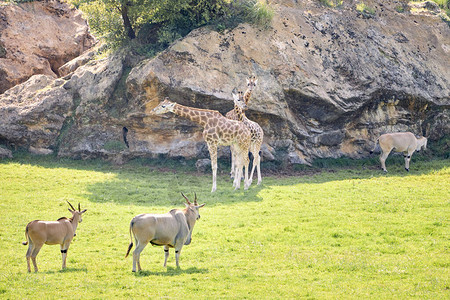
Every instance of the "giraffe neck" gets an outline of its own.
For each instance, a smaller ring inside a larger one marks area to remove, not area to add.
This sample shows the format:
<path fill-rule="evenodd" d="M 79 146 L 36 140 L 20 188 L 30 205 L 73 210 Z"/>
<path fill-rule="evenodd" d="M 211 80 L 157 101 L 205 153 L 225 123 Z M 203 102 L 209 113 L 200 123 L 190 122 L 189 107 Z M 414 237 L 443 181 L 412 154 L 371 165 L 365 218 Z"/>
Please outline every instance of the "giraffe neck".
<path fill-rule="evenodd" d="M 238 121 L 242 122 L 245 121 L 246 117 L 244 112 L 243 112 L 242 108 L 237 105 L 235 105 L 234 110 L 236 114 Z"/>
<path fill-rule="evenodd" d="M 202 109 L 194 108 L 177 104 L 175 104 L 173 111 L 176 115 L 189 119 L 194 122 L 204 127 L 207 123 L 209 119 L 216 117 L 217 117 L 218 112 L 217 111 Z"/>
<path fill-rule="evenodd" d="M 235 113 L 237 117 L 237 120 L 242 122 L 244 119 L 244 117 L 242 109 L 237 105 L 235 105 L 234 108 Z"/>
<path fill-rule="evenodd" d="M 250 88 L 247 88 L 247 89 L 244 94 L 243 97 L 246 105 L 247 103 L 248 105 L 248 101 L 249 102 L 252 91 Z"/>

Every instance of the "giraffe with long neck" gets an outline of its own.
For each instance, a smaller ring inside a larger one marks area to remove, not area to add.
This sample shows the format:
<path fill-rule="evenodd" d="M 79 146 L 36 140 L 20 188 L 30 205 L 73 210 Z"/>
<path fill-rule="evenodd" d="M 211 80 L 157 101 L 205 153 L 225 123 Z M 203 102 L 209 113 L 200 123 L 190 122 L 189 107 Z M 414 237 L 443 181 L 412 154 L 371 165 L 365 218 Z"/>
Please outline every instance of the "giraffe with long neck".
<path fill-rule="evenodd" d="M 170 101 L 167 98 L 152 110 L 154 114 L 162 114 L 171 112 L 181 117 L 186 118 L 202 126 L 203 128 L 203 138 L 207 144 L 210 155 L 213 177 L 212 192 L 216 191 L 217 159 L 217 149 L 218 145 L 232 145 L 238 151 L 236 156 L 238 168 L 236 170 L 235 178 L 233 182 L 233 186 L 236 190 L 240 188 L 240 180 L 235 180 L 242 177 L 242 169 L 245 168 L 244 177 L 244 189 L 248 189 L 249 185 L 248 174 L 248 169 L 249 161 L 248 154 L 250 143 L 251 132 L 242 122 L 231 120 L 226 118 L 217 111 L 213 110 L 200 109 L 181 105 Z"/>
<path fill-rule="evenodd" d="M 260 151 L 263 140 L 264 134 L 262 129 L 260 125 L 255 122 L 248 119 L 245 114 L 245 110 L 247 107 L 244 97 L 242 96 L 242 92 L 238 92 L 238 94 L 233 94 L 234 105 L 235 111 L 237 115 L 238 121 L 242 122 L 251 132 L 250 143 L 250 149 L 249 149 L 253 156 L 252 168 L 249 179 L 251 185 L 255 168 L 256 166 L 258 180 L 257 184 L 259 185 L 262 181 L 261 173 L 260 168 Z"/>
<path fill-rule="evenodd" d="M 247 88 L 243 96 L 244 102 L 246 106 L 247 106 L 250 99 L 253 89 L 256 87 L 258 79 L 253 74 L 246 79 L 247 84 Z M 232 146 L 231 148 L 230 148 L 231 152 L 231 169 L 230 174 L 233 179 L 233 175 L 234 177 L 236 162 L 235 164 L 236 157 L 235 159 L 236 154 Z M 232 120 L 238 120 L 238 115 L 236 111 L 236 107 L 235 105 L 234 109 L 226 113 L 226 117 Z M 246 111 L 247 107 L 243 110 Z"/>
<path fill-rule="evenodd" d="M 247 83 L 247 88 L 243 96 L 244 102 L 247 106 L 249 101 L 254 88 L 256 87 L 258 79 L 253 75 L 246 79 Z M 227 112 L 225 116 L 230 119 L 234 120 L 238 120 L 238 116 L 237 115 L 235 107 L 234 109 Z"/>

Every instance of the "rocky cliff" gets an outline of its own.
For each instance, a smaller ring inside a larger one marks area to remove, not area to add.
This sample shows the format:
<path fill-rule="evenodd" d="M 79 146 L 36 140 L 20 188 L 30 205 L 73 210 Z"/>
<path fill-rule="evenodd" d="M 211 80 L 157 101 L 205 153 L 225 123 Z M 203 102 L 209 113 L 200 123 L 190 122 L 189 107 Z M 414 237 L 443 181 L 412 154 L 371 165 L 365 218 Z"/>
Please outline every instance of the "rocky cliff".
<path fill-rule="evenodd" d="M 406 1 L 364 1 L 374 10 L 370 14 L 356 10 L 356 1 L 347 1 L 338 8 L 325 7 L 318 1 L 296 1 L 282 0 L 273 5 L 276 11 L 271 27 L 264 30 L 245 24 L 221 33 L 203 28 L 194 31 L 154 58 L 142 61 L 123 51 L 104 59 L 91 61 L 63 78 L 56 79 L 46 76 L 34 77 L 0 95 L 0 112 L 3 117 L 0 121 L 0 140 L 41 153 L 55 151 L 61 156 L 79 158 L 101 157 L 119 162 L 136 157 L 170 157 L 203 158 L 209 156 L 201 135 L 201 128 L 193 123 L 170 114 L 163 116 L 152 115 L 151 111 L 165 96 L 184 105 L 217 110 L 224 114 L 232 108 L 232 88 L 245 89 L 245 78 L 252 73 L 258 77 L 258 84 L 252 96 L 247 116 L 261 125 L 265 133 L 263 160 L 277 160 L 292 163 L 308 163 L 314 158 L 347 156 L 357 158 L 366 157 L 378 134 L 406 130 L 430 137 L 430 144 L 450 135 L 450 28 L 435 12 L 410 10 Z M 226 148 L 221 155 L 228 155 Z"/>
<path fill-rule="evenodd" d="M 15 4 L 0 3 L 0 94 L 12 87 L 25 81 L 35 74 L 43 74 L 55 78 L 60 75 L 59 68 L 69 61 L 77 57 L 92 46 L 95 39 L 90 35 L 87 23 L 81 16 L 81 12 L 72 8 L 67 4 L 52 0 L 38 1 Z"/>

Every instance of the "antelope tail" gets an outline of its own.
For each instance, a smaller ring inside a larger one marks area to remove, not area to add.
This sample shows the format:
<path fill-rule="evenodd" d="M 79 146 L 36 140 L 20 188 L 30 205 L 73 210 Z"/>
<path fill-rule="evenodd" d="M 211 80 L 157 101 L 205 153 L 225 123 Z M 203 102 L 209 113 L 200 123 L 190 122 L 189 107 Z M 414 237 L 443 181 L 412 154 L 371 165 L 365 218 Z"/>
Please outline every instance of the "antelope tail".
<path fill-rule="evenodd" d="M 129 233 L 130 231 L 130 241 L 131 241 L 128 247 L 127 254 L 126 252 L 125 259 L 129 254 L 129 253 L 133 246 L 132 234 L 131 230 L 132 232 L 133 221 L 131 221 L 130 226 Z"/>
<path fill-rule="evenodd" d="M 29 241 L 28 232 L 28 225 L 27 225 L 25 233 L 26 241 L 22 242 L 23 245 L 28 245 L 28 239 Z"/>

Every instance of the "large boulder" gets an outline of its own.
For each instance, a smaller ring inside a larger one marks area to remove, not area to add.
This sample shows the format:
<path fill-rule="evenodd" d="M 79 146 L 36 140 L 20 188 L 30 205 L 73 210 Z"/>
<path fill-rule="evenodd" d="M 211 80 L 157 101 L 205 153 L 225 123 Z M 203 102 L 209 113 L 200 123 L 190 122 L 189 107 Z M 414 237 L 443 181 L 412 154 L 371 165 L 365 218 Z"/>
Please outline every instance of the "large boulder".
<path fill-rule="evenodd" d="M 9 158 L 13 158 L 12 151 L 8 149 L 1 147 L 0 148 L 0 159 Z"/>
<path fill-rule="evenodd" d="M 60 76 L 58 69 L 67 62 L 78 56 L 93 45 L 95 39 L 90 35 L 87 23 L 82 17 L 81 12 L 73 8 L 69 4 L 59 1 L 51 0 L 49 1 L 37 1 L 15 4 L 0 4 L 0 94 L 12 87 L 25 81 L 33 75 L 42 74 L 55 78 Z"/>
<path fill-rule="evenodd" d="M 122 133 L 121 106 L 126 105 L 126 100 L 120 92 L 119 81 L 121 80 L 125 68 L 124 63 L 124 55 L 120 53 L 104 59 L 90 62 L 76 70 L 67 80 L 63 87 L 72 95 L 74 104 L 73 110 L 74 112 L 66 122 L 68 125 L 67 129 L 60 137 L 59 156 L 65 156 L 85 159 L 98 157 L 105 158 L 109 158 L 111 152 L 114 153 L 127 149 L 123 141 Z"/>
<path fill-rule="evenodd" d="M 72 106 L 72 97 L 62 86 L 65 80 L 55 80 L 51 77 L 44 75 L 35 75 L 25 82 L 9 90 L 0 96 L 0 139 L 7 140 L 9 144 L 28 149 L 32 152 L 41 154 L 46 153 L 57 147 L 57 139 L 61 131 L 66 118 L 70 113 Z"/>

